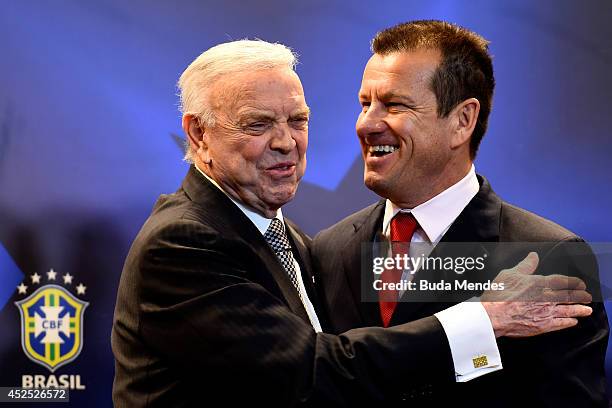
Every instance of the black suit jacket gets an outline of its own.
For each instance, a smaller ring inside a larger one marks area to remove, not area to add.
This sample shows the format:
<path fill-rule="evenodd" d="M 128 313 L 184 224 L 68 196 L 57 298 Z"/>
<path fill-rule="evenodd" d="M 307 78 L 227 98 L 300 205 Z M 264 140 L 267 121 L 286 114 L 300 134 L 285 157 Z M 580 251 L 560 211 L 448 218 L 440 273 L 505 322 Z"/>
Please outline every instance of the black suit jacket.
<path fill-rule="evenodd" d="M 537 406 L 542 407 L 606 407 L 604 363 L 609 331 L 605 311 L 601 302 L 594 302 L 592 316 L 580 319 L 579 325 L 574 328 L 526 339 L 499 338 L 498 342 L 504 369 L 464 383 L 442 384 L 417 381 L 409 392 L 410 406 L 497 407 Z M 480 190 L 455 221 L 444 236 L 435 251 L 446 242 L 533 242 L 525 250 L 492 263 L 500 268 L 512 267 L 531 250 L 537 250 L 541 259 L 536 273 L 546 274 L 555 273 L 578 276 L 586 280 L 590 292 L 601 300 L 599 283 L 592 276 L 596 263 L 587 245 L 573 233 L 536 215 L 502 201 L 492 190 L 487 180 L 479 176 Z M 362 261 L 371 265 L 371 259 L 362 259 L 362 244 L 378 241 L 382 228 L 385 200 L 381 201 L 350 216 L 316 236 L 313 245 L 313 258 L 316 268 L 321 275 L 325 305 L 330 311 L 330 329 L 334 332 L 341 332 L 359 327 L 382 325 L 377 302 L 363 302 L 362 287 L 371 288 L 372 274 L 364 271 Z M 399 302 L 392 318 L 391 325 L 404 323 L 430 315 L 457 303 L 446 300 L 439 302 Z M 582 252 L 591 255 L 586 257 L 567 256 L 580 242 L 585 247 Z M 489 270 L 491 279 L 501 269 Z M 591 275 L 587 276 L 583 272 L 588 269 Z M 413 295 L 407 291 L 404 296 Z"/>
<path fill-rule="evenodd" d="M 351 330 L 338 335 L 314 333 L 306 313 L 286 273 L 259 231 L 231 200 L 192 167 L 179 190 L 174 194 L 162 196 L 136 238 L 127 257 L 120 282 L 112 332 L 112 346 L 116 361 L 113 401 L 116 407 L 166 407 L 234 405 L 241 403 L 268 406 L 354 406 L 364 399 L 379 400 L 386 397 L 402 398 L 406 385 L 418 377 L 434 377 L 439 381 L 453 382 L 454 378 L 449 346 L 441 326 L 433 316 L 391 329 L 372 328 Z M 307 246 L 309 238 L 288 222 L 289 234 L 312 301 L 317 304 Z M 324 311 L 318 310 L 319 317 L 325 321 Z"/>

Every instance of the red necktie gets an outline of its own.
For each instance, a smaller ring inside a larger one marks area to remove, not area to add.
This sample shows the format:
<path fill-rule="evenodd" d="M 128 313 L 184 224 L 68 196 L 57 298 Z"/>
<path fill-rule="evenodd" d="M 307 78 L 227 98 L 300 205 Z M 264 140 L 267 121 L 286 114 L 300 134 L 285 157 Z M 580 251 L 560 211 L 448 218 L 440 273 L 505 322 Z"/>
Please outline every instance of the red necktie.
<path fill-rule="evenodd" d="M 391 251 L 393 256 L 400 255 L 409 255 L 410 242 L 418 224 L 412 213 L 398 212 L 391 222 L 390 229 Z M 379 293 L 379 303 L 381 316 L 384 327 L 388 327 L 397 304 L 399 290 L 381 290 Z M 383 283 L 395 283 L 400 282 L 403 271 L 395 268 L 383 271 L 381 275 L 381 279 Z"/>

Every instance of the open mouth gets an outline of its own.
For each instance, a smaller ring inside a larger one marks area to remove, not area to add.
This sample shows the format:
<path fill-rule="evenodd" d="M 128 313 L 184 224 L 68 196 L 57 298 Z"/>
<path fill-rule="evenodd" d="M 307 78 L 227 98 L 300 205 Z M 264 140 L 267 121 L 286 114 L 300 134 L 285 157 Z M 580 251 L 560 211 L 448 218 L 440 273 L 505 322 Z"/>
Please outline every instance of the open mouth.
<path fill-rule="evenodd" d="M 266 173 L 273 178 L 279 180 L 294 176 L 296 169 L 296 162 L 281 162 L 283 163 L 278 163 L 265 169 Z"/>
<path fill-rule="evenodd" d="M 295 165 L 294 163 L 279 163 L 279 164 L 269 167 L 268 170 L 273 170 L 286 171 L 291 169 L 296 166 Z"/>
<path fill-rule="evenodd" d="M 376 157 L 380 157 L 385 156 L 394 152 L 399 149 L 399 145 L 372 145 L 368 147 L 368 153 L 372 156 Z"/>

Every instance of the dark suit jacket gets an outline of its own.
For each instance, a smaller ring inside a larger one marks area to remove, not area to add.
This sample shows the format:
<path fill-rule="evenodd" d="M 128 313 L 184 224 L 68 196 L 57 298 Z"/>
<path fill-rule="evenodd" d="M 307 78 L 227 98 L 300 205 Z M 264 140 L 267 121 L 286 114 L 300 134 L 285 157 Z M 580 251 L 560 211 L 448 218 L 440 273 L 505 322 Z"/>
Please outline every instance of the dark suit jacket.
<path fill-rule="evenodd" d="M 467 382 L 441 385 L 418 380 L 409 392 L 410 406 L 495 407 L 535 406 L 540 407 L 608 407 L 604 384 L 604 361 L 609 331 L 605 311 L 601 302 L 594 302 L 592 316 L 580 319 L 579 326 L 562 331 L 525 339 L 499 338 L 498 342 L 504 369 Z M 537 250 L 541 259 L 536 273 L 548 274 L 553 273 L 579 276 L 587 281 L 588 289 L 596 299 L 601 291 L 597 280 L 584 274 L 584 270 L 596 271 L 596 263 L 587 245 L 573 233 L 547 220 L 502 201 L 492 190 L 487 180 L 479 176 L 480 190 L 445 234 L 438 247 L 443 246 L 445 242 L 525 242 L 542 243 L 498 262 L 498 267 L 512 267 L 531 250 Z M 362 244 L 376 241 L 381 230 L 385 204 L 381 201 L 354 214 L 316 236 L 313 245 L 313 263 L 321 275 L 325 304 L 330 313 L 330 330 L 337 333 L 359 327 L 382 325 L 377 302 L 363 302 L 362 286 L 371 288 L 372 272 L 362 272 Z M 445 300 L 439 303 L 423 302 L 419 303 L 399 302 L 390 324 L 401 324 L 430 315 L 457 303 Z M 583 245 L 588 257 L 567 256 L 566 251 L 574 251 L 575 245 Z M 492 277 L 501 270 L 496 268 Z M 403 296 L 412 296 L 408 291 Z"/>
<path fill-rule="evenodd" d="M 352 330 L 338 335 L 315 333 L 308 320 L 307 315 L 285 271 L 259 231 L 231 201 L 192 167 L 178 192 L 161 197 L 134 242 L 125 263 L 120 282 L 112 332 L 112 346 L 116 361 L 113 401 L 116 407 L 235 406 L 240 403 L 277 407 L 302 405 L 321 406 L 355 406 L 361 399 L 378 400 L 391 394 L 400 399 L 408 383 L 419 377 L 434 377 L 439 381 L 453 382 L 454 378 L 449 346 L 443 328 L 433 316 L 391 329 L 372 328 Z M 312 301 L 318 304 L 307 247 L 309 238 L 288 222 L 289 235 Z M 318 314 L 324 321 L 325 313 L 319 309 Z"/>

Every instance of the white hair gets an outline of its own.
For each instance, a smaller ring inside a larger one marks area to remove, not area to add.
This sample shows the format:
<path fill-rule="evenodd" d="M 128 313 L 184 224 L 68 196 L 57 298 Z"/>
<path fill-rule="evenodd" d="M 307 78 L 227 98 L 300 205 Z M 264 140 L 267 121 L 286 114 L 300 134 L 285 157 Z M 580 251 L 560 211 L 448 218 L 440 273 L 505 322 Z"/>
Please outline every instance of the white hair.
<path fill-rule="evenodd" d="M 286 67 L 294 70 L 297 63 L 297 55 L 285 45 L 277 43 L 271 43 L 261 40 L 249 40 L 245 39 L 220 44 L 208 49 L 198 56 L 185 70 L 180 77 L 177 85 L 180 99 L 180 110 L 183 115 L 190 114 L 198 118 L 207 126 L 214 126 L 215 118 L 208 99 L 208 94 L 214 83 L 222 77 L 227 75 L 281 67 Z M 186 152 L 184 160 L 190 163 L 193 162 L 191 146 L 187 137 L 186 144 Z"/>

